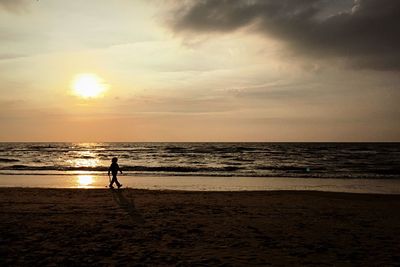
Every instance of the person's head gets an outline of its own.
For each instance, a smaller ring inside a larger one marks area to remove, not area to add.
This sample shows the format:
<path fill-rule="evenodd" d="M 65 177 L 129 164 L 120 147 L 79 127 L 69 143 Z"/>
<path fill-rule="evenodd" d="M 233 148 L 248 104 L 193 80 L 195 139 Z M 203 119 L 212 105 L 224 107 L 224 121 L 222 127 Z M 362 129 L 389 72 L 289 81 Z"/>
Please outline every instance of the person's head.
<path fill-rule="evenodd" d="M 112 160 L 113 163 L 117 163 L 118 159 L 117 157 L 113 157 Z"/>

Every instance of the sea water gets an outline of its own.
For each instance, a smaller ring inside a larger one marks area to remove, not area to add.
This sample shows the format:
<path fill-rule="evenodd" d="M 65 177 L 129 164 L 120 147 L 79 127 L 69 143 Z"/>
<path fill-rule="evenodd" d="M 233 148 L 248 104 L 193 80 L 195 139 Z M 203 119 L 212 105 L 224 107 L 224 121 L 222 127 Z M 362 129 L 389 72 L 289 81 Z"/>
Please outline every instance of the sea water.
<path fill-rule="evenodd" d="M 150 177 L 158 177 L 158 184 L 172 179 L 182 184 L 203 178 L 202 183 L 207 180 L 211 183 L 222 179 L 226 185 L 238 182 L 246 184 L 242 177 L 253 178 L 274 178 L 287 179 L 292 178 L 301 179 L 300 184 L 306 178 L 321 179 L 362 180 L 400 180 L 400 143 L 127 143 L 123 143 L 0 143 L 0 177 L 21 177 L 19 181 L 23 180 L 36 179 L 47 180 L 44 185 L 50 183 L 49 179 L 58 179 L 71 180 L 69 176 L 74 177 L 88 175 L 99 177 L 103 176 L 107 177 L 107 171 L 113 157 L 118 157 L 118 162 L 124 173 L 125 182 L 134 179 Z M 29 186 L 29 181 L 21 184 L 12 184 L 20 186 Z M 253 180 L 256 184 L 263 180 Z"/>

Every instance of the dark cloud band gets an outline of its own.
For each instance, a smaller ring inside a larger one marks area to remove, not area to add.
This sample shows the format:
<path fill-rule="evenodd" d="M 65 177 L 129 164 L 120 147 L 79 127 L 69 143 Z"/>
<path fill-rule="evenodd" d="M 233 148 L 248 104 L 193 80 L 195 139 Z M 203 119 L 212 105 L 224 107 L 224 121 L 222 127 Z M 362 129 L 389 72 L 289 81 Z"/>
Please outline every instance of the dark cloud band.
<path fill-rule="evenodd" d="M 0 0 L 0 10 L 2 9 L 6 11 L 14 13 L 18 13 L 22 11 L 26 10 L 26 9 L 28 2 L 25 0 Z"/>
<path fill-rule="evenodd" d="M 348 11 L 339 12 L 332 5 L 332 1 L 319 0 L 203 0 L 186 2 L 175 11 L 171 25 L 176 32 L 228 32 L 250 26 L 249 30 L 260 32 L 284 41 L 294 50 L 310 56 L 324 57 L 338 57 L 348 60 L 352 65 L 362 68 L 385 70 L 400 70 L 400 0 L 355 0 L 352 4 L 351 0 L 336 1 L 336 5 L 347 1 L 349 5 Z"/>

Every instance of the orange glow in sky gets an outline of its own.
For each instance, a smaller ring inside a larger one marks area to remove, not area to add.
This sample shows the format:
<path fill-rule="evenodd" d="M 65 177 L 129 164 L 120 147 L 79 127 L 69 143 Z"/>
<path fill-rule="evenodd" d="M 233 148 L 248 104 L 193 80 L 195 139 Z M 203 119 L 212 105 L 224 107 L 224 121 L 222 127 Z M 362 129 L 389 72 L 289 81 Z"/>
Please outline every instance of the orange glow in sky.
<path fill-rule="evenodd" d="M 368 1 L 276 1 L 229 1 L 108 1 L 104 0 L 78 1 L 54 0 L 50 1 L 0 0 L 0 141 L 124 142 L 257 141 L 400 141 L 399 104 L 400 90 L 398 30 L 391 21 L 398 21 L 390 5 L 383 5 L 378 9 Z M 87 157 L 75 163 L 84 166 L 95 164 L 95 159 Z M 371 20 L 381 23 L 379 27 L 369 27 Z M 390 0 L 397 7 L 400 1 Z M 378 29 L 387 29 L 384 34 Z"/>

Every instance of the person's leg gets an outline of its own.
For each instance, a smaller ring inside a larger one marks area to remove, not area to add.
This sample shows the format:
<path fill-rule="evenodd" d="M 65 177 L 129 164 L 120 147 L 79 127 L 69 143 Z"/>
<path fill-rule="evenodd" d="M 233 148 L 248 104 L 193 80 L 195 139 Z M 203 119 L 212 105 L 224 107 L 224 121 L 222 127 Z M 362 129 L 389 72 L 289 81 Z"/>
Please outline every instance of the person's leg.
<path fill-rule="evenodd" d="M 113 174 L 113 175 L 110 186 L 111 189 L 113 184 L 115 181 L 115 183 L 119 189 L 122 185 L 123 184 L 120 184 L 117 178 L 117 174 Z"/>
<path fill-rule="evenodd" d="M 115 182 L 118 188 L 120 188 L 122 186 L 117 179 L 117 176 L 115 176 Z"/>
<path fill-rule="evenodd" d="M 117 175 L 113 175 L 112 181 L 112 185 L 114 182 L 119 188 L 121 185 L 117 179 Z"/>
<path fill-rule="evenodd" d="M 116 180 L 116 176 L 113 175 L 113 176 L 110 183 L 109 187 L 112 188 L 113 188 L 113 185 Z"/>

